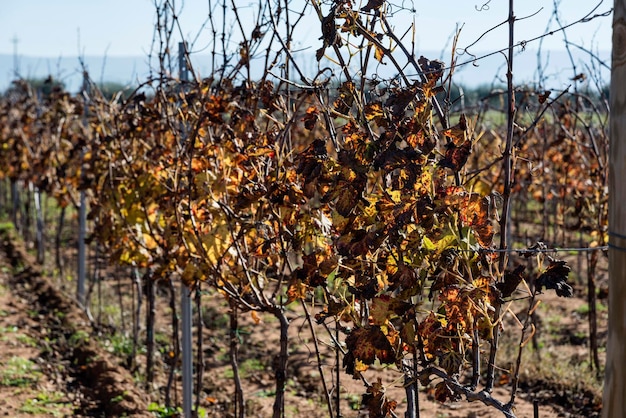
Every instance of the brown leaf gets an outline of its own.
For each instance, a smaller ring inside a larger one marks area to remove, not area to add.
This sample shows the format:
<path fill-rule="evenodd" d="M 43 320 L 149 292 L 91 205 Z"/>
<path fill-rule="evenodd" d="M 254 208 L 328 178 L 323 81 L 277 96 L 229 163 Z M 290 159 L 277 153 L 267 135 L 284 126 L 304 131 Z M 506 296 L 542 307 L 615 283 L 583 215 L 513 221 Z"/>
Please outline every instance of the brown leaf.
<path fill-rule="evenodd" d="M 549 96 L 550 96 L 551 92 L 550 90 L 546 90 L 542 93 L 538 94 L 538 100 L 541 104 L 545 103 Z"/>
<path fill-rule="evenodd" d="M 457 147 L 453 143 L 449 143 L 444 157 L 439 163 L 441 167 L 445 167 L 450 168 L 455 172 L 459 172 L 466 163 L 471 152 L 471 148 L 472 144 L 470 140 L 466 140 L 463 144 Z"/>
<path fill-rule="evenodd" d="M 389 96 L 385 102 L 385 106 L 389 108 L 394 116 L 399 117 L 403 116 L 406 109 L 412 101 L 416 99 L 418 91 L 417 87 L 413 86 L 408 88 L 395 88 L 391 90 Z"/>
<path fill-rule="evenodd" d="M 384 113 L 382 103 L 378 101 L 370 103 L 364 106 L 364 110 L 365 118 L 369 121 L 373 120 L 380 125 L 381 120 L 384 121 Z"/>
<path fill-rule="evenodd" d="M 312 182 L 323 173 L 323 161 L 328 158 L 325 141 L 317 138 L 308 148 L 296 157 L 297 165 L 296 172 L 304 177 L 306 183 Z"/>
<path fill-rule="evenodd" d="M 316 322 L 321 325 L 327 318 L 332 317 L 340 317 L 346 309 L 349 309 L 349 306 L 344 301 L 334 298 L 331 294 L 331 298 L 329 298 L 329 302 L 324 306 L 322 311 L 317 313 L 315 316 Z"/>
<path fill-rule="evenodd" d="M 507 271 L 504 276 L 503 282 L 497 283 L 496 286 L 501 293 L 500 298 L 506 298 L 511 296 L 523 279 L 522 274 L 524 270 L 524 265 L 519 265 L 512 271 Z"/>
<path fill-rule="evenodd" d="M 308 286 L 300 280 L 292 280 L 287 291 L 287 295 L 288 299 L 287 304 L 288 304 L 296 300 L 304 300 L 306 297 Z"/>
<path fill-rule="evenodd" d="M 421 66 L 421 68 L 431 85 L 434 85 L 435 82 L 443 76 L 443 72 L 446 64 L 439 60 L 429 60 L 423 56 L 422 56 L 417 60 Z"/>
<path fill-rule="evenodd" d="M 344 358 L 344 366 L 349 374 L 354 374 L 354 367 L 357 359 L 365 365 L 372 365 L 377 359 L 384 364 L 391 364 L 395 362 L 396 354 L 391 344 L 379 326 L 373 326 L 369 328 L 357 328 L 352 331 L 346 339 L 346 346 L 348 351 L 351 356 L 346 355 Z"/>
<path fill-rule="evenodd" d="M 333 106 L 338 113 L 347 114 L 352 106 L 354 102 L 355 96 L 355 87 L 354 83 L 350 81 L 346 81 L 338 88 L 339 97 L 334 101 Z"/>
<path fill-rule="evenodd" d="M 458 124 L 447 129 L 442 132 L 443 135 L 451 139 L 455 145 L 461 144 L 465 141 L 467 132 L 467 120 L 465 114 L 461 114 Z"/>
<path fill-rule="evenodd" d="M 568 275 L 571 270 L 565 261 L 561 260 L 551 260 L 550 264 L 547 268 L 536 280 L 535 284 L 540 289 L 544 287 L 547 289 L 554 289 L 557 295 L 563 297 L 571 297 L 573 294 L 573 289 L 567 282 Z"/>
<path fill-rule="evenodd" d="M 317 50 L 316 51 L 316 59 L 317 61 L 321 61 L 325 53 L 326 48 L 324 47 L 322 47 Z"/>
<path fill-rule="evenodd" d="M 309 130 L 313 130 L 317 121 L 318 121 L 319 111 L 315 106 L 310 106 L 306 111 L 306 113 L 302 120 L 304 123 L 305 128 Z"/>
<path fill-rule="evenodd" d="M 372 10 L 377 10 L 384 4 L 384 0 L 369 0 L 367 4 L 363 7 L 362 6 L 361 11 L 365 12 L 369 12 Z"/>
<path fill-rule="evenodd" d="M 475 237 L 479 245 L 484 248 L 490 248 L 493 242 L 493 237 L 495 232 L 492 223 L 485 223 L 483 224 L 472 226 L 475 233 Z"/>
<path fill-rule="evenodd" d="M 376 382 L 369 386 L 366 393 L 362 395 L 362 405 L 367 407 L 369 414 L 369 418 L 383 418 L 391 416 L 391 414 L 397 407 L 397 402 L 394 400 L 389 400 L 386 395 L 386 389 L 382 383 L 381 378 L 378 378 Z"/>
<path fill-rule="evenodd" d="M 322 28 L 322 37 L 319 38 L 324 40 L 324 47 L 331 46 L 339 42 L 339 36 L 337 32 L 337 26 L 335 22 L 336 11 L 335 7 L 332 7 L 327 16 L 323 17 L 321 22 Z"/>
<path fill-rule="evenodd" d="M 370 320 L 373 325 L 385 325 L 388 319 L 392 318 L 394 316 L 401 316 L 410 308 L 410 304 L 394 298 L 388 295 L 382 295 L 373 299 L 372 300 L 370 311 Z"/>
<path fill-rule="evenodd" d="M 454 395 L 453 391 L 449 388 L 445 382 L 439 382 L 435 387 L 435 392 L 434 396 L 437 401 L 443 403 L 445 403 L 447 399 L 454 399 Z"/>
<path fill-rule="evenodd" d="M 463 221 L 466 225 L 471 226 L 475 233 L 475 237 L 480 246 L 486 248 L 491 246 L 494 234 L 494 229 L 490 219 L 491 207 L 491 201 L 489 196 L 481 196 L 473 192 L 467 199 L 467 204 L 461 207 L 461 216 Z"/>

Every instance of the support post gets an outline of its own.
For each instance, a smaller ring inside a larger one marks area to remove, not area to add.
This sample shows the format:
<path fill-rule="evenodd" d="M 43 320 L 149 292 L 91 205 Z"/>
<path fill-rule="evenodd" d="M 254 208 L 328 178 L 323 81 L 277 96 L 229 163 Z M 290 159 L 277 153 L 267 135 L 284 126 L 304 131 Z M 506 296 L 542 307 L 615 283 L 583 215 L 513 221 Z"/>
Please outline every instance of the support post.
<path fill-rule="evenodd" d="M 77 300 L 82 307 L 86 307 L 85 293 L 86 271 L 86 220 L 87 216 L 86 203 L 86 193 L 83 187 L 80 191 L 79 216 L 78 252 L 77 291 Z M 87 103 L 89 92 L 89 82 L 86 70 L 83 75 L 83 92 L 85 103 L 85 110 L 83 123 L 87 125 Z M 83 174 L 81 169 L 81 176 L 85 175 Z M 84 157 L 84 149 L 82 153 Z"/>
<path fill-rule="evenodd" d="M 606 418 L 621 417 L 626 416 L 626 355 L 626 284 L 626 182 L 622 181 L 626 173 L 626 0 L 614 0 L 611 83 L 610 88 L 610 135 L 609 168 L 609 319 L 602 416 Z"/>
<path fill-rule="evenodd" d="M 183 407 L 184 418 L 192 418 L 193 377 L 193 366 L 192 361 L 193 357 L 192 348 L 192 306 L 190 290 L 181 280 L 181 294 L 182 338 L 181 342 L 182 360 Z M 185 47 L 185 42 L 179 43 L 178 57 L 180 78 L 181 82 L 186 82 L 188 78 L 187 63 Z M 187 134 L 183 125 L 183 137 Z"/>

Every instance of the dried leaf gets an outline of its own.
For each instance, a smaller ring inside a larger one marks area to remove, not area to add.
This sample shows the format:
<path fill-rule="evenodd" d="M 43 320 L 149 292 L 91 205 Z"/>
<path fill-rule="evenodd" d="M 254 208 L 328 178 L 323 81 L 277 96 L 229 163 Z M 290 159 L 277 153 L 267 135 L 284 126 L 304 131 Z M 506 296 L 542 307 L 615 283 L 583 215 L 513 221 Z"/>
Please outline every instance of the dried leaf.
<path fill-rule="evenodd" d="M 496 284 L 496 286 L 500 292 L 500 298 L 507 298 L 511 296 L 523 279 L 522 273 L 525 269 L 523 265 L 518 265 L 512 272 L 508 270 L 505 274 L 502 282 Z"/>
<path fill-rule="evenodd" d="M 450 138 L 455 145 L 461 144 L 466 141 L 467 129 L 467 120 L 465 114 L 461 114 L 458 124 L 450 128 L 443 131 L 442 134 L 447 137 Z"/>
<path fill-rule="evenodd" d="M 305 128 L 309 130 L 313 130 L 317 121 L 318 121 L 319 111 L 315 106 L 310 106 L 306 111 L 306 113 L 302 120 L 304 123 Z"/>
<path fill-rule="evenodd" d="M 384 49 L 377 45 L 375 45 L 375 51 L 374 56 L 377 61 L 381 63 L 383 63 L 383 59 L 385 55 L 385 53 Z"/>
<path fill-rule="evenodd" d="M 409 309 L 411 305 L 388 295 L 382 295 L 373 299 L 370 308 L 370 320 L 372 325 L 385 325 L 389 319 L 395 316 L 401 316 Z"/>
<path fill-rule="evenodd" d="M 366 393 L 362 397 L 362 405 L 367 407 L 369 414 L 369 418 L 383 418 L 391 416 L 391 414 L 397 407 L 397 402 L 394 400 L 389 400 L 386 395 L 386 389 L 382 383 L 381 378 L 378 378 L 376 382 L 369 386 Z"/>
<path fill-rule="evenodd" d="M 466 140 L 463 144 L 457 147 L 452 142 L 447 145 L 447 149 L 444 157 L 439 163 L 441 167 L 445 167 L 450 168 L 455 172 L 459 172 L 466 163 L 471 152 L 472 144 L 470 140 Z"/>
<path fill-rule="evenodd" d="M 378 123 L 384 116 L 383 108 L 381 102 L 377 101 L 376 102 L 368 103 L 364 108 L 364 112 L 365 116 L 368 121 L 374 120 Z"/>
<path fill-rule="evenodd" d="M 365 12 L 369 12 L 373 10 L 377 10 L 384 4 L 384 0 L 369 0 L 367 4 L 363 7 L 362 6 L 361 11 Z"/>
<path fill-rule="evenodd" d="M 418 61 L 424 74 L 432 86 L 439 79 L 443 76 L 443 71 L 445 67 L 445 63 L 439 60 L 429 60 L 422 55 L 418 60 Z"/>
<path fill-rule="evenodd" d="M 551 92 L 550 90 L 546 90 L 542 93 L 538 94 L 538 100 L 540 104 L 541 104 L 545 103 L 549 96 L 550 96 Z"/>
<path fill-rule="evenodd" d="M 550 264 L 547 268 L 536 280 L 536 286 L 540 289 L 544 287 L 547 289 L 554 289 L 557 295 L 563 297 L 571 297 L 573 294 L 573 289 L 567 282 L 568 275 L 571 270 L 565 261 L 561 260 L 551 260 Z"/>
<path fill-rule="evenodd" d="M 373 326 L 369 328 L 357 328 L 353 330 L 346 339 L 346 346 L 350 355 L 344 356 L 344 366 L 348 374 L 354 374 L 354 369 L 356 360 L 360 360 L 365 365 L 372 365 L 377 359 L 384 364 L 390 364 L 395 362 L 396 354 L 391 344 L 379 326 Z"/>
<path fill-rule="evenodd" d="M 437 401 L 443 403 L 444 403 L 449 399 L 454 399 L 454 395 L 453 391 L 449 388 L 445 382 L 439 382 L 435 387 L 435 392 L 434 396 Z"/>

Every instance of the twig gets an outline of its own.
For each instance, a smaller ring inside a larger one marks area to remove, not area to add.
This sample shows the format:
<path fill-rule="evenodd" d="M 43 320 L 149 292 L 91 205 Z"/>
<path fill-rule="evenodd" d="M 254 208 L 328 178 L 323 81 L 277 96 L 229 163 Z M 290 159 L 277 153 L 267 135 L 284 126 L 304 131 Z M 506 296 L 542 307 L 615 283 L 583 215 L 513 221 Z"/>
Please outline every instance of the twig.
<path fill-rule="evenodd" d="M 429 376 L 434 375 L 442 379 L 451 390 L 456 394 L 464 397 L 469 402 L 479 401 L 488 406 L 493 407 L 503 413 L 505 417 L 510 418 L 517 418 L 512 411 L 512 406 L 509 404 L 505 404 L 491 396 L 491 394 L 486 390 L 475 392 L 469 388 L 464 386 L 454 377 L 449 376 L 446 372 L 434 367 L 429 367 L 420 373 L 421 376 Z"/>
<path fill-rule="evenodd" d="M 502 213 L 500 219 L 500 249 L 505 250 L 508 248 L 507 235 L 509 233 L 510 203 L 512 180 L 512 152 L 514 121 L 516 112 L 513 79 L 514 39 L 514 25 L 515 21 L 514 8 L 514 0 L 509 0 L 509 42 L 507 66 L 507 93 L 508 103 L 507 126 L 507 136 L 505 148 L 503 154 L 503 161 L 504 183 L 502 196 L 503 200 Z M 497 353 L 500 330 L 499 326 L 495 326 L 493 332 L 493 336 L 490 349 L 486 382 L 486 391 L 491 392 L 494 382 L 496 353 Z M 499 270 L 500 274 L 504 275 L 508 258 L 507 253 L 502 251 L 499 258 Z M 495 306 L 494 318 L 499 319 L 501 310 L 501 304 L 496 301 Z"/>
<path fill-rule="evenodd" d="M 317 358 L 317 365 L 320 375 L 328 409 L 329 415 L 330 418 L 334 417 L 333 413 L 333 409 L 332 400 L 327 385 L 322 365 L 323 363 L 321 356 L 317 337 L 310 313 L 307 306 L 305 301 L 301 299 L 301 304 L 305 313 L 306 320 L 309 326 L 315 349 L 315 353 Z M 337 416 L 339 416 L 341 412 L 337 411 Z"/>

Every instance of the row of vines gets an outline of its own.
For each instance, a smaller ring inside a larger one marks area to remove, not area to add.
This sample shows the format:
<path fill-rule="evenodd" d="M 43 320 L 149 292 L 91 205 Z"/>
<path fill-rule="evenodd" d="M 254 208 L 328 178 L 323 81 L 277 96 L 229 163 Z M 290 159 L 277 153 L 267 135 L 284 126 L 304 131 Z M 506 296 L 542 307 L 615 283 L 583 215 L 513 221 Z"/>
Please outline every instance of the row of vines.
<path fill-rule="evenodd" d="M 285 307 L 298 305 L 309 321 L 325 392 L 328 416 L 339 417 L 341 376 L 326 369 L 317 343 L 323 341 L 335 351 L 334 367 L 363 382 L 363 402 L 372 417 L 398 416 L 398 399 L 389 399 L 381 382 L 367 377 L 372 364 L 389 365 L 403 376 L 408 411 L 419 416 L 419 387 L 432 387 L 437 401 L 477 400 L 513 417 L 523 350 L 535 329 L 536 295 L 547 289 L 567 298 L 575 291 L 567 280 L 571 267 L 552 250 L 557 247 L 602 248 L 606 241 L 607 110 L 603 98 L 580 91 L 576 84 L 558 93 L 539 88 L 518 88 L 509 97 L 499 92 L 458 114 L 452 100 L 454 63 L 414 57 L 392 27 L 392 6 L 379 0 L 360 7 L 349 0 L 307 3 L 299 13 L 290 2 L 264 3 L 250 29 L 240 23 L 236 4 L 229 5 L 243 39 L 230 54 L 216 18 L 208 21 L 214 33 L 213 72 L 205 79 L 194 72 L 185 47 L 179 77 L 173 76 L 170 50 L 177 23 L 171 2 L 157 4 L 158 71 L 126 100 L 104 98 L 85 73 L 85 89 L 75 96 L 57 86 L 44 94 L 17 80 L 0 100 L 0 155 L 4 205 L 26 234 L 30 229 L 30 209 L 19 218 L 24 203 L 53 204 L 59 211 L 57 253 L 67 208 L 79 210 L 82 191 L 89 207 L 87 244 L 111 266 L 125 266 L 135 274 L 136 297 L 145 300 L 146 381 L 154 376 L 154 320 L 162 305 L 155 295 L 159 283 L 174 295 L 181 280 L 195 294 L 199 307 L 205 294 L 226 299 L 233 315 L 273 315 L 280 341 L 274 366 L 275 388 L 274 418 L 285 414 L 290 313 Z M 291 38 L 308 7 L 320 18 L 319 73 L 307 77 L 292 54 Z M 498 364 L 498 341 L 513 303 L 527 313 L 517 327 L 506 329 L 520 340 L 517 358 Z M 246 417 L 245 393 L 241 388 L 235 347 L 231 352 L 234 374 L 231 414 Z M 595 297 L 596 267 L 602 251 L 580 252 L 585 258 L 589 298 Z M 511 375 L 510 399 L 499 400 L 489 395 L 502 372 Z M 399 76 L 388 81 L 371 70 L 381 65 L 394 66 Z M 178 356 L 177 311 L 172 301 L 173 353 Z M 512 117 L 509 133 L 490 121 L 501 114 Z M 201 383 L 202 347 L 197 349 L 196 375 Z M 315 335 L 314 323 L 325 326 L 326 335 Z M 258 65 L 265 66 L 261 77 L 252 77 Z"/>

